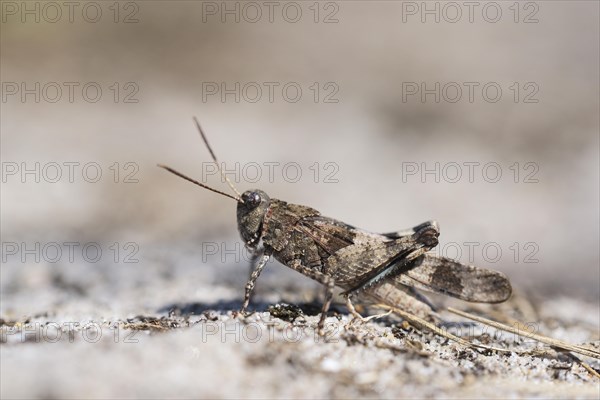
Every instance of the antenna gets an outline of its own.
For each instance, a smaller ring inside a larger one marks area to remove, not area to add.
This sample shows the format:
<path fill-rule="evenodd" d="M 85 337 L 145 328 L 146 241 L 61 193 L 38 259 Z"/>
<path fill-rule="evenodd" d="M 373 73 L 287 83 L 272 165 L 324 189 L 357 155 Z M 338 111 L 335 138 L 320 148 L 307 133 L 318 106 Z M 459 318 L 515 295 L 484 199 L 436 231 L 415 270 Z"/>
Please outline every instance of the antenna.
<path fill-rule="evenodd" d="M 237 201 L 237 202 L 244 203 L 242 199 L 239 197 L 235 197 L 233 196 L 218 190 L 214 189 L 195 180 L 186 176 L 183 174 L 165 165 L 159 164 L 158 163 L 158 167 L 162 168 L 182 178 L 199 186 L 214 192 L 233 199 Z"/>
<path fill-rule="evenodd" d="M 193 119 L 200 134 L 215 164 L 220 172 L 222 176 L 226 181 L 232 190 L 237 194 L 238 198 L 242 196 L 236 189 L 232 183 L 224 173 L 221 168 L 213 151 L 196 117 L 194 115 Z"/>

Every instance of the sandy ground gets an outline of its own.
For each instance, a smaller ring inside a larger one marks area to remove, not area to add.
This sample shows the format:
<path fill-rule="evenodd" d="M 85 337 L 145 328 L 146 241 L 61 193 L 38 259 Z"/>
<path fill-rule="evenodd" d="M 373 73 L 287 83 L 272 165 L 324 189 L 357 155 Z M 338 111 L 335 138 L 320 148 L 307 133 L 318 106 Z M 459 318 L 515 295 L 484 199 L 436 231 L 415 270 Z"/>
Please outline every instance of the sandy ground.
<path fill-rule="evenodd" d="M 11 296 L 10 306 L 3 302 L 1 333 L 2 398 L 353 398 L 364 397 L 405 398 L 473 398 L 482 396 L 496 398 L 520 397 L 537 398 L 598 398 L 600 383 L 575 361 L 531 340 L 477 325 L 452 325 L 461 319 L 444 312 L 448 331 L 473 341 L 522 352 L 499 353 L 471 349 L 388 317 L 362 324 L 354 323 L 339 299 L 327 321 L 328 334 L 323 338 L 315 334 L 320 292 L 305 278 L 278 265 L 269 265 L 258 285 L 252 309 L 258 311 L 244 318 L 231 314 L 240 307 L 246 270 L 242 265 L 201 265 L 191 257 L 168 267 L 158 255 L 154 263 L 125 265 L 112 270 L 67 266 L 49 266 L 35 270 L 11 269 L 10 284 L 3 282 L 3 293 Z M 546 297 L 531 302 L 517 293 L 508 303 L 495 306 L 478 306 L 435 298 L 437 304 L 449 304 L 481 315 L 520 319 L 536 332 L 599 348 L 598 304 L 580 300 Z M 595 370 L 600 369 L 600 361 L 587 359 Z M 37 308 L 37 315 L 22 315 L 22 311 Z"/>

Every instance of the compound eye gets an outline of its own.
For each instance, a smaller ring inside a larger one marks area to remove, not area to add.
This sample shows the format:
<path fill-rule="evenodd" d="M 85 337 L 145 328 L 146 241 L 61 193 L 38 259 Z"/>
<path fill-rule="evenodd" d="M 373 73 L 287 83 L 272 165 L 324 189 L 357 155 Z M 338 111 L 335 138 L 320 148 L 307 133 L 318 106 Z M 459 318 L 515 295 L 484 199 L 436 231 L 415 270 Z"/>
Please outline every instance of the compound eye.
<path fill-rule="evenodd" d="M 248 205 L 249 207 L 254 208 L 258 206 L 261 202 L 261 197 L 258 193 L 254 192 L 248 192 L 250 193 L 245 193 L 243 197 L 244 204 Z"/>

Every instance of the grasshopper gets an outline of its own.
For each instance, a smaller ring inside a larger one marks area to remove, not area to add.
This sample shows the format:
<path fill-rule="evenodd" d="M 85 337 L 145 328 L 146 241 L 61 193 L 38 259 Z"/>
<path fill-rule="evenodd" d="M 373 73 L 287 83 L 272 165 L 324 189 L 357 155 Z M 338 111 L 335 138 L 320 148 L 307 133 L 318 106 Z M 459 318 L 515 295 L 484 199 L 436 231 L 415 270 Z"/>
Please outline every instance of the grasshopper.
<path fill-rule="evenodd" d="M 252 251 L 251 274 L 247 283 L 241 313 L 245 314 L 256 282 L 270 257 L 323 285 L 326 291 L 318 326 L 319 333 L 323 333 L 325 319 L 332 300 L 335 287 L 342 288 L 349 311 L 356 317 L 363 319 L 356 311 L 351 299 L 357 297 L 364 301 L 383 304 L 402 309 L 427 317 L 435 308 L 418 290 L 440 293 L 471 302 L 496 303 L 508 300 L 512 291 L 510 283 L 506 276 L 499 272 L 461 263 L 447 258 L 426 254 L 438 244 L 439 226 L 436 221 L 428 221 L 410 229 L 388 233 L 372 233 L 323 215 L 313 208 L 272 198 L 262 190 L 252 189 L 240 194 L 224 173 L 218 168 L 235 195 L 228 194 L 205 185 L 167 166 L 158 164 L 164 169 L 199 186 L 237 201 L 237 221 L 239 233 L 247 248 Z M 214 162 L 219 167 L 217 159 L 198 121 L 194 118 L 196 126 Z"/>

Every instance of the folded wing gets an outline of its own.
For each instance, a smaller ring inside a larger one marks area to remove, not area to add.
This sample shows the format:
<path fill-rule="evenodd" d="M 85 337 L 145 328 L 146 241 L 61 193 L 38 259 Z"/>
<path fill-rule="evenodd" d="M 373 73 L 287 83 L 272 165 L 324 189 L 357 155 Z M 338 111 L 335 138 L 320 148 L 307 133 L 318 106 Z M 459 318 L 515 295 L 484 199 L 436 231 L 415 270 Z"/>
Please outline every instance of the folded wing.
<path fill-rule="evenodd" d="M 451 259 L 429 255 L 423 255 L 414 261 L 413 267 L 405 273 L 394 277 L 394 281 L 398 284 L 409 286 L 428 291 L 447 295 L 471 302 L 494 303 L 502 302 L 508 299 L 513 291 L 509 281 L 505 275 L 499 272 L 460 263 Z"/>

